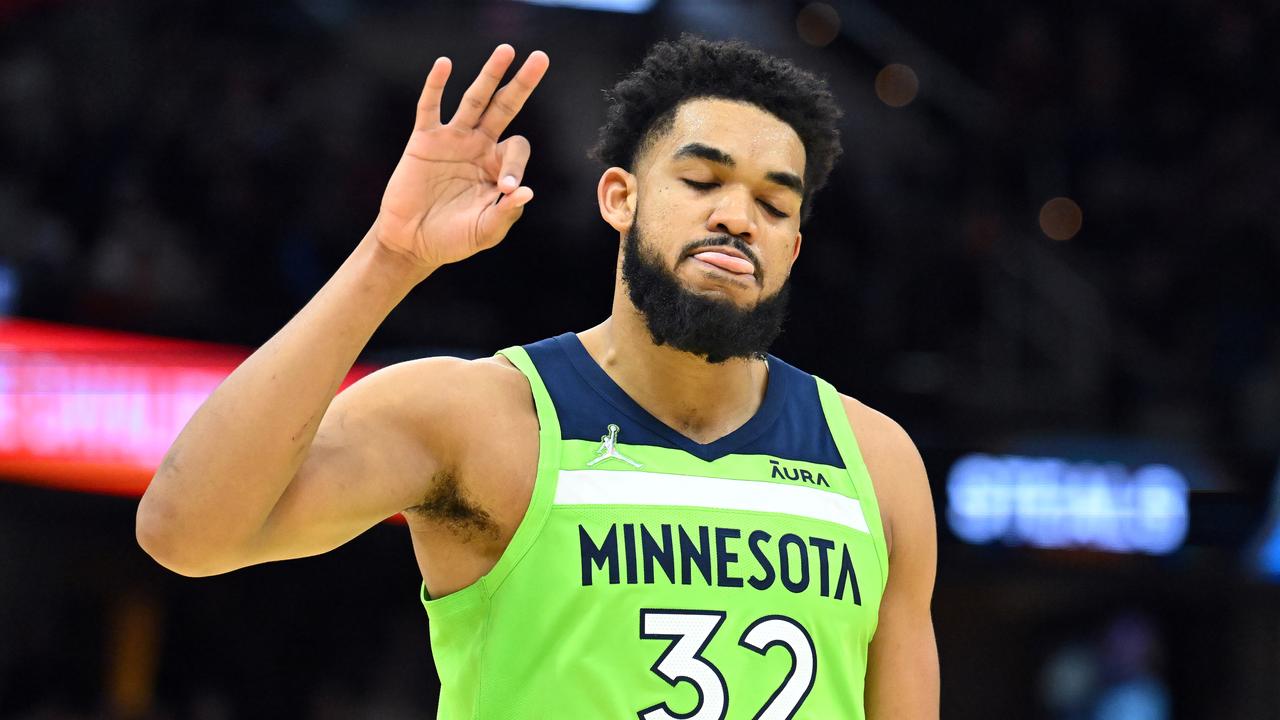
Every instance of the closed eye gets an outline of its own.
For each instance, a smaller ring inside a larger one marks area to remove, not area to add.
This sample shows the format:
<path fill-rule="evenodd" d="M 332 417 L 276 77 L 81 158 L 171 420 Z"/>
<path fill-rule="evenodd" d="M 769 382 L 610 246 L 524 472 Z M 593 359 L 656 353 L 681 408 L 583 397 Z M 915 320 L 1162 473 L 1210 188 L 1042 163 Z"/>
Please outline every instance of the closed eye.
<path fill-rule="evenodd" d="M 683 182 L 690 187 L 700 191 L 704 191 L 712 189 L 718 186 L 720 183 L 710 182 L 701 182 L 685 179 L 683 179 Z"/>
<path fill-rule="evenodd" d="M 703 192 L 707 191 L 719 186 L 719 183 L 713 182 L 701 182 L 682 178 L 682 181 L 688 186 L 698 191 Z M 789 217 L 787 213 L 781 211 L 767 202 L 760 200 L 759 203 L 767 212 L 775 217 L 782 219 Z"/>
<path fill-rule="evenodd" d="M 769 213 L 775 217 L 780 218 L 787 218 L 789 215 L 779 210 L 770 204 L 762 200 L 763 201 L 759 201 L 762 207 Z"/>

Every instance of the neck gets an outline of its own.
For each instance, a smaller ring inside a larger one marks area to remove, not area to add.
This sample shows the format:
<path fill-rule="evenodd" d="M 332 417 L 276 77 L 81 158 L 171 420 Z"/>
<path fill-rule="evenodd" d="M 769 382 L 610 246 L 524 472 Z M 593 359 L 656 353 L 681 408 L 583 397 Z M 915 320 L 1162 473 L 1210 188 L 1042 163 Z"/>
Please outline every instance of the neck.
<path fill-rule="evenodd" d="M 766 363 L 759 360 L 733 359 L 715 365 L 692 354 L 654 343 L 643 318 L 621 291 L 615 293 L 612 315 L 602 323 L 578 335 L 587 351 L 619 387 L 654 417 L 693 440 L 705 444 L 731 433 L 750 419 L 762 405 L 768 380 Z"/>

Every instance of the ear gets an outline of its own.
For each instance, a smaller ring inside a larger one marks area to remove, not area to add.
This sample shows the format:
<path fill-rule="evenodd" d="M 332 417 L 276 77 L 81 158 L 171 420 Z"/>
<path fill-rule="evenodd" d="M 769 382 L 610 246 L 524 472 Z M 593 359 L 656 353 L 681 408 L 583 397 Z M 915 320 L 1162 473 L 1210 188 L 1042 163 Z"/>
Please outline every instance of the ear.
<path fill-rule="evenodd" d="M 637 181 L 634 175 L 620 167 L 611 167 L 602 174 L 597 187 L 597 198 L 600 212 L 604 221 L 620 233 L 627 233 L 635 217 Z"/>
<path fill-rule="evenodd" d="M 802 241 L 802 232 L 797 231 L 795 238 L 791 262 L 793 265 L 800 253 Z"/>

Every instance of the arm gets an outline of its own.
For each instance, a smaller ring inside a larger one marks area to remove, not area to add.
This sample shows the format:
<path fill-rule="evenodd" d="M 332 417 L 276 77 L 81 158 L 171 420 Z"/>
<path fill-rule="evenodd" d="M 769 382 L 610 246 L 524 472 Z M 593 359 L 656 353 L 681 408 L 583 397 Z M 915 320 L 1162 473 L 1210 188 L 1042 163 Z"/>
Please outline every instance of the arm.
<path fill-rule="evenodd" d="M 385 252 L 367 237 L 316 297 L 278 333 L 239 366 L 198 409 L 172 445 L 139 504 L 136 529 L 139 544 L 161 564 L 184 575 L 211 575 L 264 560 L 257 547 L 270 543 L 258 536 L 295 476 L 321 477 L 324 471 L 310 451 L 312 441 L 341 382 L 375 328 L 414 283 L 399 258 Z M 375 485 L 383 496 L 371 501 L 376 505 L 389 507 L 408 498 L 408 489 Z M 427 449 L 406 447 L 403 436 L 384 441 L 398 451 L 425 454 Z M 375 394 L 353 386 L 348 405 Z M 346 463 L 357 463 L 363 451 L 350 443 Z M 361 381 L 369 389 L 381 383 Z"/>
<path fill-rule="evenodd" d="M 936 572 L 936 530 L 932 499 L 925 469 L 917 449 L 903 429 L 887 417 L 847 397 L 844 405 L 855 431 L 877 493 L 890 554 L 888 581 L 880 607 L 878 625 L 870 648 L 866 684 L 866 713 L 868 720 L 936 720 L 940 712 L 940 683 L 938 658 L 930 607 Z"/>
<path fill-rule="evenodd" d="M 449 124 L 440 123 L 439 104 L 451 63 L 442 57 L 433 66 L 420 99 L 413 133 L 390 180 L 373 227 L 330 281 L 286 326 L 238 367 L 199 408 L 171 447 L 138 506 L 136 533 L 141 546 L 164 566 L 186 575 L 210 575 L 265 561 L 325 552 L 395 512 L 418 503 L 430 490 L 433 477 L 450 463 L 460 425 L 450 416 L 467 406 L 466 389 L 484 385 L 474 381 L 482 363 L 427 361 L 377 372 L 334 400 L 339 385 L 374 331 L 409 290 L 445 263 L 457 262 L 500 242 L 533 194 L 520 183 L 529 153 L 528 142 L 519 137 L 497 140 L 548 68 L 545 54 L 534 52 L 506 87 L 496 89 L 515 52 L 505 44 L 494 51 Z"/>

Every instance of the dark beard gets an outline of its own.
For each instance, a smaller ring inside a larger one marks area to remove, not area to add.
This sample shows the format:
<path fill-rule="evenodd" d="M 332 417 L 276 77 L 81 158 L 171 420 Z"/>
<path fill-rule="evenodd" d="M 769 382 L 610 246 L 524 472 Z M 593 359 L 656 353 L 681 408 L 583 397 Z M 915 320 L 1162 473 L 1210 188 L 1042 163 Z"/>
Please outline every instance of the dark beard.
<path fill-rule="evenodd" d="M 654 343 L 703 357 L 710 363 L 721 363 L 731 358 L 761 359 L 781 331 L 787 309 L 790 282 L 789 278 L 774 295 L 763 298 L 752 308 L 740 308 L 730 300 L 699 295 L 684 287 L 674 271 L 664 267 L 659 255 L 649 252 L 641 240 L 638 220 L 631 225 L 624 241 L 622 275 L 630 300 L 644 318 Z M 723 245 L 739 245 L 730 238 L 716 243 Z M 680 257 L 687 257 L 689 248 Z M 709 244 L 700 242 L 692 247 Z"/>

